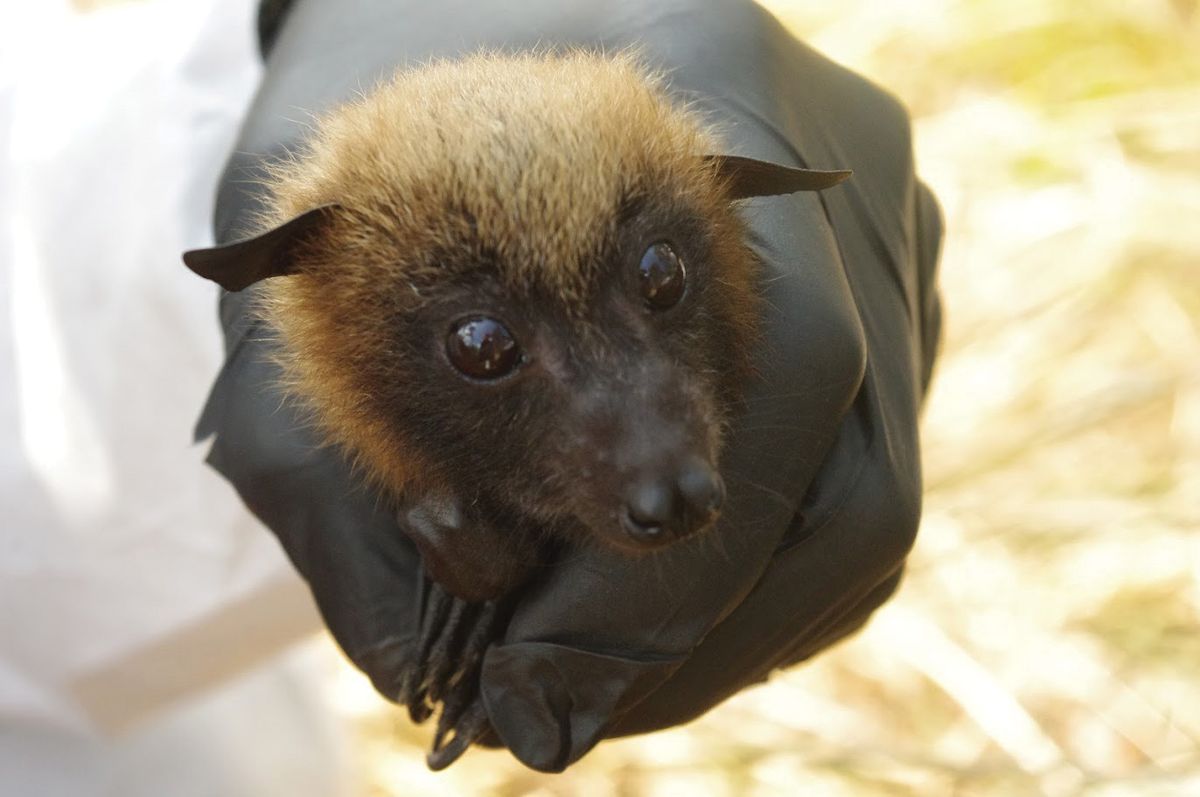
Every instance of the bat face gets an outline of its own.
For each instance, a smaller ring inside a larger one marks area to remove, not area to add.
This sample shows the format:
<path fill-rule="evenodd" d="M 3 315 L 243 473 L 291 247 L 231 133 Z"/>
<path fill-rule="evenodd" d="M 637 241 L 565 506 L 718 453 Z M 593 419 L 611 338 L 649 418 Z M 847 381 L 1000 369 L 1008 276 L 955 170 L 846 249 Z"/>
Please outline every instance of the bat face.
<path fill-rule="evenodd" d="M 711 218 L 693 204 L 644 197 L 627 203 L 596 253 L 591 275 L 570 307 L 544 288 L 507 284 L 493 263 L 459 263 L 460 278 L 451 283 L 393 286 L 387 290 L 422 294 L 420 304 L 397 316 L 390 337 L 401 346 L 378 413 L 391 419 L 410 448 L 440 471 L 440 482 L 464 501 L 631 548 L 654 548 L 708 527 L 719 511 L 725 490 L 717 469 L 722 427 L 745 372 L 746 312 L 753 299 L 751 265 L 743 246 L 730 241 L 732 217 Z M 459 253 L 478 252 L 477 245 L 463 241 Z M 745 288 L 734 290 L 721 282 L 731 279 Z"/>

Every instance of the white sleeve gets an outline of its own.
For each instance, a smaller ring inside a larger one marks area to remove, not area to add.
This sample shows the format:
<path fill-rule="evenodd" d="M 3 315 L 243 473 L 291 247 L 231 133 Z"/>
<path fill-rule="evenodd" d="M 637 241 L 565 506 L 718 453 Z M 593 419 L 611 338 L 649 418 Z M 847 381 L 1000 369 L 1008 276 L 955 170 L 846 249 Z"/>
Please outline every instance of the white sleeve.
<path fill-rule="evenodd" d="M 60 727 L 101 734 L 118 732 L 169 704 L 265 660 L 321 627 L 310 598 L 274 539 L 243 509 L 231 488 L 202 463 L 206 447 L 191 444 L 191 429 L 221 358 L 214 287 L 185 271 L 180 251 L 207 244 L 215 183 L 260 70 L 252 34 L 253 0 L 179 0 L 133 3 L 89 14 L 74 13 L 63 0 L 0 4 L 0 724 Z"/>

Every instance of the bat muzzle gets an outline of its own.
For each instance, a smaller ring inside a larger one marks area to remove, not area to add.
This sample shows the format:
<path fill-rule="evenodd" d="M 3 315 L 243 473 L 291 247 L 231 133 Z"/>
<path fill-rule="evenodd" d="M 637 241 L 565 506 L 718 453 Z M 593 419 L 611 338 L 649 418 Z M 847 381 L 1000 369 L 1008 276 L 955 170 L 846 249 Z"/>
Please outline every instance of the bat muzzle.
<path fill-rule="evenodd" d="M 644 474 L 630 484 L 620 516 L 620 522 L 629 542 L 638 547 L 651 548 L 665 545 L 688 536 L 710 525 L 716 520 L 725 497 L 724 481 L 714 467 L 700 457 L 693 456 L 686 459 L 677 467 Z"/>

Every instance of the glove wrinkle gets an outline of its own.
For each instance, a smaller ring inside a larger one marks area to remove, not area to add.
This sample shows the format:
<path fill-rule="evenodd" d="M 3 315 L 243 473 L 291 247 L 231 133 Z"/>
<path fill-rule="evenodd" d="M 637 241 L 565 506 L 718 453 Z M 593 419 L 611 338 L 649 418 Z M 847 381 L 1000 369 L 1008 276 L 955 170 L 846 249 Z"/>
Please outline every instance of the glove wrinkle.
<path fill-rule="evenodd" d="M 666 660 L 638 660 L 542 643 L 526 643 L 518 645 L 492 647 L 485 656 L 482 695 L 494 728 L 504 745 L 525 765 L 542 772 L 560 772 L 591 749 L 602 736 L 609 721 L 648 694 L 684 661 L 682 656 Z"/>

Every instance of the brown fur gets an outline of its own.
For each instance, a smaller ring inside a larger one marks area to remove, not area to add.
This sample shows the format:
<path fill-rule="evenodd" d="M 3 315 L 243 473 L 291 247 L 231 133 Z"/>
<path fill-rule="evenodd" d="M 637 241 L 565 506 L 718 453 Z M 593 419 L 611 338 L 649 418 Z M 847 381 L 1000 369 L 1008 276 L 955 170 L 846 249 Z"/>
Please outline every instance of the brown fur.
<path fill-rule="evenodd" d="M 720 179 L 701 157 L 718 149 L 699 119 L 669 101 L 660 78 L 649 75 L 632 56 L 484 54 L 401 72 L 375 91 L 320 118 L 303 152 L 273 169 L 269 182 L 273 200 L 263 222 L 264 230 L 313 207 L 333 203 L 343 206 L 321 235 L 300 252 L 297 276 L 265 282 L 263 311 L 284 342 L 283 359 L 293 391 L 311 402 L 319 425 L 329 438 L 350 450 L 371 477 L 393 492 L 438 482 L 437 470 L 406 441 L 374 399 L 387 372 L 378 364 L 389 356 L 390 320 L 420 305 L 431 288 L 486 262 L 508 294 L 518 297 L 551 297 L 569 317 L 585 316 L 600 261 L 630 201 L 650 195 L 690 208 L 711 227 L 713 258 L 722 262 L 721 278 L 708 288 L 724 294 L 716 312 L 729 316 L 733 328 L 750 335 L 752 264 Z M 748 340 L 734 341 L 734 351 L 748 351 Z"/>

